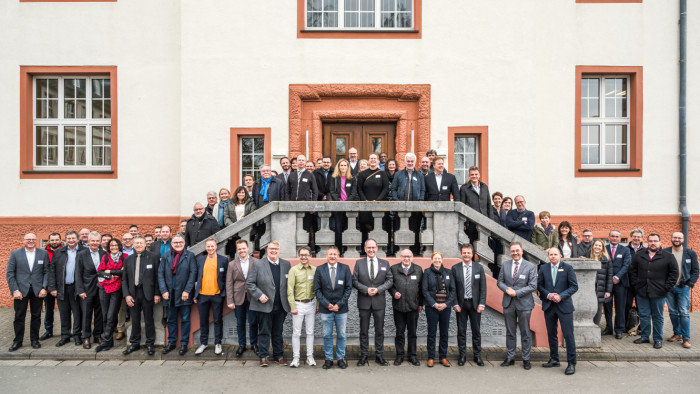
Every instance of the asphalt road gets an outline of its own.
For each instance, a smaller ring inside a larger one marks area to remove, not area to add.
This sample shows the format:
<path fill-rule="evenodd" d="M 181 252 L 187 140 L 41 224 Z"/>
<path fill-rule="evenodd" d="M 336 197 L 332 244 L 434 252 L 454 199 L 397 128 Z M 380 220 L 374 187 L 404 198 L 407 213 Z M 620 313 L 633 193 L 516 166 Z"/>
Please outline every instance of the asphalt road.
<path fill-rule="evenodd" d="M 252 362 L 188 362 L 183 365 L 174 365 L 169 362 L 155 361 L 142 364 L 138 361 L 66 361 L 62 363 L 55 361 L 24 360 L 20 361 L 5 361 L 0 366 L 0 385 L 3 393 L 35 393 L 40 392 L 63 393 L 89 392 L 104 393 L 162 393 L 277 392 L 302 393 L 323 392 L 352 393 L 356 392 L 445 393 L 484 392 L 600 392 L 603 387 L 611 388 L 610 382 L 615 381 L 615 392 L 652 393 L 664 392 L 685 393 L 697 393 L 700 362 L 612 362 L 579 362 L 575 376 L 564 376 L 564 368 L 544 369 L 535 363 L 531 371 L 525 371 L 519 362 L 513 367 L 504 368 L 490 364 L 482 368 L 471 366 L 446 368 L 441 366 L 432 368 L 403 365 L 399 367 L 380 367 L 375 364 L 361 368 L 352 365 L 346 370 L 302 366 L 298 369 L 275 366 L 261 368 Z"/>

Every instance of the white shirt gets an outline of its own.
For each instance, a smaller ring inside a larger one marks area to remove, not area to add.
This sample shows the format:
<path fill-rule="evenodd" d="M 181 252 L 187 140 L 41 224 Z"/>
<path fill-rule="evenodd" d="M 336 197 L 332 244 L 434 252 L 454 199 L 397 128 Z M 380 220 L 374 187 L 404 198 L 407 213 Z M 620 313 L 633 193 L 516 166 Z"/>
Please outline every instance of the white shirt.
<path fill-rule="evenodd" d="M 511 267 L 511 279 L 513 276 L 514 271 L 515 273 L 515 266 L 516 261 L 513 261 L 513 263 Z M 520 269 L 522 266 L 523 259 L 522 261 L 522 258 L 519 262 L 518 260 L 518 271 L 520 271 Z"/>
<path fill-rule="evenodd" d="M 36 249 L 32 250 L 31 252 L 25 248 L 25 252 L 27 260 L 29 264 L 30 272 L 31 270 L 32 272 L 35 259 Z"/>
<path fill-rule="evenodd" d="M 476 193 L 480 195 L 480 183 L 477 182 L 477 183 L 475 186 L 472 182 L 471 184 L 473 188 L 476 192 Z"/>
<path fill-rule="evenodd" d="M 367 258 L 368 263 L 367 268 L 368 266 L 368 272 L 372 272 L 371 263 L 374 267 L 374 275 L 375 279 L 378 273 L 378 262 L 376 256 L 373 258 Z"/>
<path fill-rule="evenodd" d="M 572 252 L 567 241 L 564 241 L 563 244 L 562 249 L 562 253 L 564 258 L 570 258 L 571 256 L 571 252 Z"/>
<path fill-rule="evenodd" d="M 242 260 L 240 260 L 241 268 L 243 272 L 244 278 L 247 279 L 247 275 L 249 270 L 249 258 L 244 261 Z"/>
<path fill-rule="evenodd" d="M 442 178 L 442 174 L 438 175 L 439 174 L 435 173 L 435 177 L 437 186 L 438 192 L 440 191 Z"/>
<path fill-rule="evenodd" d="M 276 265 L 280 264 L 279 263 L 279 260 L 275 261 L 270 260 L 268 256 L 268 261 L 273 264 Z"/>

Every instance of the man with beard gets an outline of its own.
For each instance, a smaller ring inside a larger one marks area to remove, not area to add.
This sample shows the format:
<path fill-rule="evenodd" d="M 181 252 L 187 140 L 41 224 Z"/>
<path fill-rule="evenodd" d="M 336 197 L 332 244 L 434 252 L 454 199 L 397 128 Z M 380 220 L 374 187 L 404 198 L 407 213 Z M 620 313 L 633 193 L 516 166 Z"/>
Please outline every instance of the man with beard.
<path fill-rule="evenodd" d="M 690 339 L 690 317 L 689 313 L 690 297 L 690 289 L 693 288 L 698 279 L 700 272 L 698 265 L 698 260 L 696 252 L 684 246 L 684 233 L 675 231 L 672 235 L 672 247 L 664 249 L 663 251 L 672 254 L 679 268 L 680 274 L 678 280 L 668 294 L 667 299 L 667 303 L 670 317 L 673 327 L 673 336 L 668 339 L 669 342 L 674 342 L 682 340 L 682 346 L 687 349 L 691 348 Z"/>
<path fill-rule="evenodd" d="M 44 299 L 44 304 L 45 312 L 44 321 L 45 333 L 38 339 L 41 341 L 53 337 L 54 309 L 56 304 L 56 299 L 49 291 Z M 61 237 L 59 233 L 53 233 L 49 235 L 48 244 L 45 249 L 47 251 L 49 259 L 49 273 L 51 270 L 51 263 L 53 258 L 54 252 L 62 246 L 61 241 Z"/>

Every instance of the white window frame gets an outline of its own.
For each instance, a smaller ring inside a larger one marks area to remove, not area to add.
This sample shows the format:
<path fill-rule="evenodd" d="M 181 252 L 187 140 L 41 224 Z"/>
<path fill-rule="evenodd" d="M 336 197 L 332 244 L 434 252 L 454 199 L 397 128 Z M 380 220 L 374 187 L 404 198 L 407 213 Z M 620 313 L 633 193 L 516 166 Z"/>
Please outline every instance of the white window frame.
<path fill-rule="evenodd" d="M 478 167 L 479 160 L 480 136 L 477 134 L 455 134 L 454 138 L 455 140 L 455 151 L 451 153 L 454 155 L 453 163 L 454 163 L 453 173 L 457 179 L 458 183 L 463 184 L 468 180 L 468 170 L 470 166 L 466 166 L 463 168 L 457 168 L 456 158 L 458 154 L 462 154 L 465 152 L 456 152 L 456 140 L 460 138 L 475 138 L 475 146 L 474 165 Z M 466 172 L 465 179 L 460 179 L 457 176 L 457 171 L 463 171 Z"/>
<path fill-rule="evenodd" d="M 243 153 L 243 139 L 252 139 L 254 140 L 258 138 L 262 139 L 262 149 L 263 163 L 265 156 L 265 136 L 261 134 L 259 135 L 239 135 L 239 161 L 238 165 L 239 171 L 239 177 L 241 185 L 244 185 L 244 177 L 246 174 L 243 167 L 243 159 L 244 155 L 251 155 Z M 255 143 L 253 140 L 253 155 L 252 153 L 253 161 L 253 170 L 252 174 L 255 180 L 261 177 L 259 168 L 255 166 Z"/>
<path fill-rule="evenodd" d="M 583 144 L 583 127 L 588 126 L 599 126 L 598 146 L 599 154 L 599 164 L 588 164 L 580 163 L 582 169 L 627 169 L 631 168 L 630 164 L 631 154 L 631 128 L 630 117 L 632 90 L 630 75 L 598 75 L 586 74 L 581 77 L 581 85 L 584 79 L 599 79 L 598 104 L 599 117 L 584 117 L 583 112 L 583 101 L 582 103 L 583 90 L 581 86 L 581 96 L 577 98 L 581 103 L 581 145 L 577 148 L 581 151 Z M 626 98 L 626 117 L 606 117 L 605 79 L 625 79 L 627 87 Z M 617 125 L 625 126 L 627 135 L 626 164 L 606 164 L 606 126 L 619 126 Z"/>
<path fill-rule="evenodd" d="M 102 118 L 92 119 L 92 79 L 110 79 L 110 75 L 97 75 L 93 76 L 68 74 L 66 75 L 33 75 L 32 80 L 32 116 L 33 122 L 32 131 L 33 166 L 34 170 L 63 172 L 78 171 L 100 171 L 111 170 L 111 163 L 107 165 L 92 165 L 92 126 L 103 126 L 111 128 L 113 114 L 108 118 Z M 64 79 L 86 79 L 86 118 L 65 118 L 65 104 Z M 37 118 L 37 82 L 41 79 L 58 79 L 58 110 L 56 118 Z M 65 165 L 64 127 L 85 127 L 85 135 L 86 165 Z M 37 128 L 41 126 L 57 127 L 58 133 L 58 165 L 38 165 L 39 156 L 37 152 Z M 114 97 L 110 91 L 110 104 Z M 114 148 L 110 141 L 110 149 Z M 99 146 L 104 148 L 104 144 Z"/>
<path fill-rule="evenodd" d="M 308 5 L 307 0 L 304 0 L 304 22 L 305 30 L 314 31 L 344 30 L 349 31 L 374 31 L 378 30 L 383 31 L 413 31 L 415 24 L 415 0 L 411 1 L 411 27 L 381 27 L 381 16 L 382 12 L 381 8 L 382 0 L 374 0 L 375 4 L 374 11 L 374 27 L 345 27 L 344 24 L 345 20 L 344 16 L 345 8 L 345 0 L 338 0 L 338 7 L 337 11 L 338 21 L 338 26 L 330 27 L 314 27 L 308 26 Z M 354 13 L 356 11 L 350 11 Z"/>

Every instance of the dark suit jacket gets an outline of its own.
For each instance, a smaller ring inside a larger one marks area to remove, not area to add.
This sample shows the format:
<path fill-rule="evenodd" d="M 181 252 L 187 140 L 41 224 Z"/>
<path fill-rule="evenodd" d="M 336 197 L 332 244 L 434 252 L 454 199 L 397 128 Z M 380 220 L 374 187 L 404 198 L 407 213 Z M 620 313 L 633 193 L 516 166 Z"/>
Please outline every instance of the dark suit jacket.
<path fill-rule="evenodd" d="M 287 183 L 285 186 L 285 201 L 314 201 L 318 199 L 319 191 L 316 183 L 316 179 L 314 175 L 308 171 L 304 171 L 299 179 L 297 171 L 295 170 L 290 175 Z"/>
<path fill-rule="evenodd" d="M 217 266 L 216 270 L 217 274 L 217 283 L 220 293 L 217 295 L 221 297 L 226 297 L 226 272 L 228 268 L 228 258 L 225 256 L 217 254 Z M 195 286 L 195 299 L 198 297 L 201 290 L 203 270 L 207 256 L 203 255 L 197 259 L 197 280 Z"/>
<path fill-rule="evenodd" d="M 54 252 L 54 255 L 49 266 L 49 276 L 48 291 L 57 291 L 56 297 L 60 300 L 64 300 L 65 288 L 66 267 L 68 256 L 67 252 L 68 246 L 63 246 Z M 79 242 L 77 248 L 77 252 L 79 252 L 83 249 Z M 77 259 L 77 253 L 76 255 L 76 261 Z"/>
<path fill-rule="evenodd" d="M 188 305 L 192 303 L 194 286 L 197 273 L 195 254 L 184 249 L 176 267 L 176 274 L 173 276 L 171 268 L 174 258 L 173 252 L 169 252 L 161 258 L 158 269 L 158 282 L 161 295 L 167 291 L 170 298 L 175 300 L 175 306 Z M 190 296 L 187 301 L 182 301 L 182 292 L 187 292 Z"/>
<path fill-rule="evenodd" d="M 149 249 L 152 252 L 158 254 L 161 258 L 164 256 L 160 256 L 160 249 L 163 242 L 160 238 L 152 243 Z M 170 238 L 169 241 L 171 240 Z"/>
<path fill-rule="evenodd" d="M 283 180 L 279 180 L 278 178 L 273 178 L 268 186 L 268 202 L 263 201 L 263 196 L 259 195 L 262 187 L 262 179 L 256 180 L 253 186 L 252 197 L 254 201 L 257 208 L 259 208 L 265 205 L 269 202 L 276 201 L 285 201 L 285 184 Z"/>
<path fill-rule="evenodd" d="M 9 259 L 7 263 L 7 269 L 6 278 L 11 294 L 18 290 L 22 293 L 22 297 L 26 297 L 31 287 L 35 296 L 38 296 L 40 291 L 48 287 L 49 273 L 49 259 L 48 252 L 44 249 L 35 248 L 35 253 L 33 265 L 30 272 L 29 265 L 25 252 L 25 248 L 21 248 L 12 251 Z"/>
<path fill-rule="evenodd" d="M 247 293 L 246 284 L 246 279 L 241 264 L 240 259 L 237 254 L 234 259 L 229 262 L 226 277 L 226 287 L 227 305 L 233 304 L 236 305 L 242 305 L 245 301 Z M 257 262 L 257 259 L 249 255 L 249 263 L 248 270 L 245 274 L 250 273 L 254 264 Z"/>
<path fill-rule="evenodd" d="M 460 201 L 466 205 L 481 213 L 483 215 L 493 219 L 493 213 L 491 209 L 491 198 L 488 186 L 484 182 L 479 182 L 480 186 L 480 191 L 478 194 L 473 187 L 470 181 L 469 181 L 460 187 Z M 528 242 L 529 238 L 527 238 Z"/>
<path fill-rule="evenodd" d="M 434 172 L 429 173 L 425 178 L 425 201 L 450 201 L 452 196 L 453 201 L 458 201 L 460 198 L 460 190 L 455 176 L 443 170 L 440 190 L 438 190 L 437 185 L 436 176 Z"/>
<path fill-rule="evenodd" d="M 348 160 L 351 173 L 353 177 L 356 177 L 359 172 L 360 166 L 360 160 L 358 159 L 354 168 L 352 166 Z"/>
<path fill-rule="evenodd" d="M 471 264 L 472 268 L 471 276 L 472 290 L 472 307 L 476 310 L 480 304 L 486 306 L 486 295 L 487 289 L 485 273 L 482 265 L 473 261 Z M 451 271 L 454 278 L 456 289 L 456 304 L 463 308 L 465 300 L 464 295 L 465 287 L 463 262 L 459 262 L 452 267 Z"/>
<path fill-rule="evenodd" d="M 250 310 L 268 313 L 273 311 L 276 291 L 274 280 L 270 267 L 268 258 L 263 258 L 255 262 L 252 266 L 246 280 L 246 288 L 250 296 Z M 281 304 L 285 312 L 290 312 L 290 308 L 287 296 L 287 285 L 288 273 L 291 266 L 289 261 L 280 258 L 278 262 L 280 266 L 280 290 Z M 270 299 L 265 303 L 260 302 L 260 298 L 264 294 Z"/>
<path fill-rule="evenodd" d="M 316 169 L 313 173 L 314 177 L 315 177 L 318 190 L 318 198 L 313 198 L 316 200 L 321 200 L 326 196 L 328 201 L 331 198 L 327 195 L 330 193 L 330 183 L 334 169 L 331 167 L 328 172 L 328 176 L 326 177 L 322 168 Z"/>
<path fill-rule="evenodd" d="M 329 196 L 328 200 L 333 201 L 340 201 L 341 195 L 341 188 L 345 188 L 345 192 L 347 196 L 347 201 L 357 201 L 359 197 L 357 189 L 357 180 L 354 178 L 347 180 L 345 184 L 341 186 L 341 177 L 339 176 L 335 178 L 330 178 L 329 183 Z"/>
<path fill-rule="evenodd" d="M 141 284 L 146 301 L 152 302 L 155 296 L 160 296 L 158 281 L 158 276 L 159 260 L 158 255 L 147 250 L 144 250 L 141 255 L 139 280 Z M 124 265 L 122 281 L 122 289 L 124 297 L 132 296 L 134 299 L 136 294 L 135 277 L 135 273 L 137 253 L 135 252 L 126 258 Z"/>
<path fill-rule="evenodd" d="M 572 266 L 563 262 L 558 263 L 556 283 L 552 282 L 552 263 L 542 265 L 538 275 L 537 286 L 542 304 L 542 310 L 545 311 L 551 307 L 558 308 L 563 313 L 573 313 L 575 309 L 571 296 L 578 291 L 577 277 Z M 550 293 L 556 293 L 561 296 L 561 300 L 558 304 L 547 299 Z"/>
<path fill-rule="evenodd" d="M 204 212 L 205 216 L 201 222 L 194 214 L 188 219 L 186 226 L 185 242 L 187 247 L 192 246 L 210 237 L 220 230 L 217 219 L 214 218 L 211 214 Z"/>
<path fill-rule="evenodd" d="M 336 284 L 334 290 L 331 283 L 329 263 L 326 263 L 316 268 L 314 279 L 314 289 L 318 302 L 319 313 L 331 313 L 328 309 L 328 304 L 338 305 L 340 310 L 336 313 L 348 313 L 348 304 L 349 298 L 352 292 L 352 275 L 348 266 L 338 262 L 336 265 Z"/>
<path fill-rule="evenodd" d="M 612 256 L 611 250 L 611 246 L 609 243 L 606 247 L 607 252 L 612 262 L 613 272 L 613 276 L 618 278 L 623 287 L 629 287 L 630 284 L 628 276 L 628 271 L 630 266 L 631 260 L 631 255 L 628 247 L 618 244 L 616 250 L 616 255 Z"/>
<path fill-rule="evenodd" d="M 423 270 L 416 263 L 411 263 L 407 274 L 404 273 L 402 263 L 391 265 L 391 270 L 393 278 L 393 283 L 389 291 L 391 295 L 393 310 L 401 312 L 417 311 L 424 303 L 422 289 Z M 397 292 L 402 295 L 397 301 L 394 297 Z"/>
<path fill-rule="evenodd" d="M 89 247 L 78 252 L 76 256 L 75 277 L 75 289 L 76 295 L 85 293 L 88 298 L 98 294 L 98 279 L 97 270 L 93 262 Z M 101 261 L 105 253 L 98 250 L 99 256 L 99 260 Z"/>
<path fill-rule="evenodd" d="M 388 261 L 375 257 L 377 264 L 377 269 L 374 280 L 370 280 L 368 265 L 368 259 L 364 258 L 356 261 L 353 273 L 353 287 L 358 290 L 357 303 L 359 309 L 366 310 L 371 309 L 375 310 L 384 309 L 386 308 L 385 292 L 390 289 L 393 283 L 393 278 Z M 378 293 L 373 296 L 368 296 L 368 288 L 373 287 L 378 288 Z"/>
<path fill-rule="evenodd" d="M 535 216 L 533 212 L 526 209 L 524 215 L 516 209 L 511 209 L 506 216 L 506 226 L 509 230 L 523 238 L 529 242 L 531 238 L 531 236 L 535 223 Z M 523 216 L 519 219 L 518 219 L 521 215 Z M 522 219 L 528 219 L 525 221 Z"/>
<path fill-rule="evenodd" d="M 693 288 L 698 279 L 700 272 L 698 262 L 698 258 L 696 252 L 691 249 L 683 247 L 682 264 L 682 268 L 680 272 L 681 278 L 679 285 L 681 286 L 686 286 Z M 672 255 L 672 247 L 662 249 Z"/>
<path fill-rule="evenodd" d="M 286 186 L 286 182 L 283 171 L 282 173 L 281 171 L 276 177 L 278 179 L 282 182 L 283 188 L 285 184 Z M 290 174 L 288 175 L 291 175 L 291 171 Z"/>

